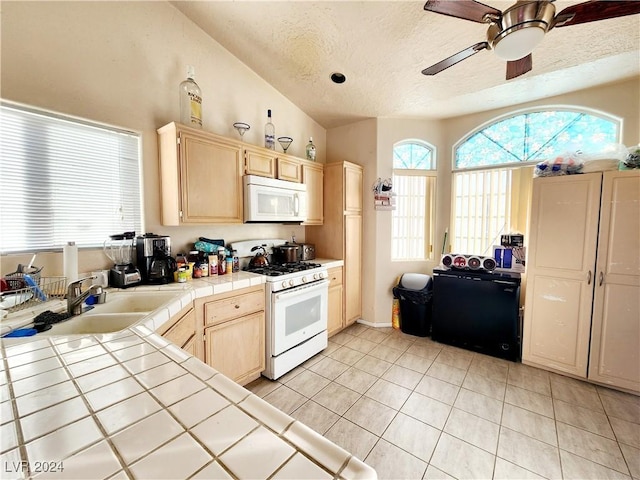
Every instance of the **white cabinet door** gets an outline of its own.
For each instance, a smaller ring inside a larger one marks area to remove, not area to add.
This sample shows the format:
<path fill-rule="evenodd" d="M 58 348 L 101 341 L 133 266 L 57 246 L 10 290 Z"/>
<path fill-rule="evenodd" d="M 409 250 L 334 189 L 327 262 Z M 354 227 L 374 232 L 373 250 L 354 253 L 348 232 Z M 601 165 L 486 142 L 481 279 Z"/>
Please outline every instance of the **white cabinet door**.
<path fill-rule="evenodd" d="M 528 282 L 526 291 L 522 362 L 539 365 L 586 378 L 590 333 L 592 298 L 596 252 L 601 182 L 602 174 L 595 173 L 568 177 L 538 178 L 533 181 L 533 188 L 529 250 L 527 269 Z"/>
<path fill-rule="evenodd" d="M 640 392 L 640 173 L 626 172 L 605 172 L 602 192 L 598 254 L 594 300 L 591 347 L 589 369 L 589 378 L 595 381 Z"/>

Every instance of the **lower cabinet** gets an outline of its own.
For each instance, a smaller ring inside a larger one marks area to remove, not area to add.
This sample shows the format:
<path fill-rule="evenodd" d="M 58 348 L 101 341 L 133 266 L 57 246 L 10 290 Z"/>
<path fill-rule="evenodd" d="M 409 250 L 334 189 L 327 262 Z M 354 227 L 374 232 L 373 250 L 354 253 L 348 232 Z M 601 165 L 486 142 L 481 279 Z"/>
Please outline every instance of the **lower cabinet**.
<path fill-rule="evenodd" d="M 345 327 L 343 305 L 343 294 L 342 267 L 336 267 L 328 269 L 329 286 L 328 299 L 328 336 L 334 335 Z"/>
<path fill-rule="evenodd" d="M 180 347 L 189 353 L 197 357 L 202 358 L 197 346 L 196 337 L 196 312 L 191 305 L 184 309 L 159 328 L 157 331 L 162 337 Z"/>
<path fill-rule="evenodd" d="M 265 369 L 265 318 L 264 305 L 265 299 L 264 286 L 260 285 L 195 300 L 196 311 L 201 318 L 200 324 L 202 329 L 204 344 L 204 361 L 213 368 L 238 383 L 244 385 L 259 377 L 261 372 Z"/>

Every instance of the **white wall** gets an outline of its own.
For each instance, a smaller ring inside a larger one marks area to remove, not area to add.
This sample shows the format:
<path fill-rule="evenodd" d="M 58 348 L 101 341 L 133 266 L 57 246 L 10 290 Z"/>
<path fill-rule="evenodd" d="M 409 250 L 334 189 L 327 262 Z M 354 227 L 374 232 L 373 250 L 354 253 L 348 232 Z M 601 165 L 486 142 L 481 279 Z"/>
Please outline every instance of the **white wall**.
<path fill-rule="evenodd" d="M 171 235 L 175 252 L 187 249 L 200 235 L 230 241 L 264 237 L 289 237 L 294 230 L 299 240 L 304 240 L 304 227 L 264 225 L 166 227 L 160 226 L 156 128 L 179 119 L 178 85 L 185 78 L 187 64 L 195 65 L 197 81 L 203 92 L 203 121 L 205 130 L 235 138 L 234 122 L 243 121 L 252 125 L 244 140 L 261 146 L 267 108 L 272 108 L 277 135 L 288 135 L 295 139 L 288 153 L 304 157 L 305 140 L 312 136 L 318 149 L 318 162 L 325 162 L 326 132 L 323 128 L 166 2 L 2 2 L 1 6 L 1 94 L 2 98 L 131 129 L 142 133 L 145 231 Z M 80 253 L 80 270 L 87 271 L 108 263 L 101 251 L 91 250 Z M 61 273 L 60 255 L 42 255 L 38 261 L 47 263 L 49 275 Z M 3 258 L 3 271 L 11 270 L 16 262 L 31 256 Z"/>

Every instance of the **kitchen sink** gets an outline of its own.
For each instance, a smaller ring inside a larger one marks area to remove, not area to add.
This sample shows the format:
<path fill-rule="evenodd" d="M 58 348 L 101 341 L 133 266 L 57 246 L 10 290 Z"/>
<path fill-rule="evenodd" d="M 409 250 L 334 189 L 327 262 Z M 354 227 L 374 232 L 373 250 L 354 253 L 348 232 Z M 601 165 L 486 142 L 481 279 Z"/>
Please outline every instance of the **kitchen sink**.
<path fill-rule="evenodd" d="M 117 332 L 133 325 L 152 315 L 156 310 L 169 304 L 179 293 L 175 291 L 165 292 L 109 292 L 105 303 L 96 305 L 81 314 L 56 324 L 49 330 L 40 333 L 37 335 L 61 335 L 84 334 Z"/>
<path fill-rule="evenodd" d="M 176 294 L 173 292 L 169 294 L 165 293 L 112 293 L 107 295 L 107 301 L 103 304 L 94 305 L 94 309 L 89 310 L 81 315 L 94 315 L 100 313 L 119 313 L 126 312 L 130 313 L 147 312 L 151 312 L 167 303 L 169 299 Z"/>
<path fill-rule="evenodd" d="M 40 333 L 37 335 L 65 335 L 82 334 L 105 333 L 116 332 L 127 328 L 145 318 L 149 314 L 145 313 L 96 313 L 91 315 L 87 314 L 80 315 L 54 325 L 51 329 Z"/>

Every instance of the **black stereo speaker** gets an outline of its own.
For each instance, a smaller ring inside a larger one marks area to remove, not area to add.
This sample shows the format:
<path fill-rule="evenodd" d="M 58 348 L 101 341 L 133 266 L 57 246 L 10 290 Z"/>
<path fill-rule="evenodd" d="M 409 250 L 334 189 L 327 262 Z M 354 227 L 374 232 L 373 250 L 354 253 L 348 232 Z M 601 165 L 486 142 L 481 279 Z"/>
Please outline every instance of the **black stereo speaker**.
<path fill-rule="evenodd" d="M 495 260 L 491 257 L 486 257 L 477 255 L 457 254 L 444 254 L 441 258 L 441 265 L 447 268 L 483 271 L 491 272 L 495 269 L 497 265 Z"/>

